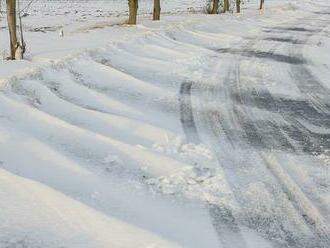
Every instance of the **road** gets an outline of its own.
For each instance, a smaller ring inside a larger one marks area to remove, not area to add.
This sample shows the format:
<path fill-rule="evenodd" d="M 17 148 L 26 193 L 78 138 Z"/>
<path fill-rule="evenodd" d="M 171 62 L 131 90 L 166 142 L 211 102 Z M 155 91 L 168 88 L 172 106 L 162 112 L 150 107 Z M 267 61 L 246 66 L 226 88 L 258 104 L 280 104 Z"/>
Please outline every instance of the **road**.
<path fill-rule="evenodd" d="M 330 189 L 315 177 L 315 172 L 329 174 L 328 167 L 316 157 L 330 150 L 330 91 L 308 67 L 309 61 L 303 54 L 304 47 L 314 35 L 318 34 L 330 25 L 329 17 L 330 9 L 322 12 L 312 13 L 307 17 L 275 26 L 265 26 L 255 35 L 232 47 L 215 49 L 227 61 L 216 66 L 214 73 L 218 75 L 218 80 L 203 82 L 184 82 L 181 87 L 181 115 L 182 125 L 188 138 L 193 142 L 207 143 L 214 149 L 219 164 L 223 169 L 237 204 L 237 209 L 230 209 L 223 206 L 210 206 L 210 212 L 222 243 L 223 247 L 247 247 L 244 232 L 246 227 L 256 231 L 267 240 L 272 247 L 320 248 L 330 247 L 330 208 L 323 193 Z M 291 88 L 295 88 L 295 94 L 290 94 Z"/>

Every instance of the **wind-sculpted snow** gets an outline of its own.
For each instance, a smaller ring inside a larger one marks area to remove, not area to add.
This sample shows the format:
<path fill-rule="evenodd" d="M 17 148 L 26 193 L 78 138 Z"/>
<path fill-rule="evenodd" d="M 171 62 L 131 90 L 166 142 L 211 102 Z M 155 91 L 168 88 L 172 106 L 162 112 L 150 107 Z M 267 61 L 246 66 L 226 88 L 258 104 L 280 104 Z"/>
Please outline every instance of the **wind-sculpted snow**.
<path fill-rule="evenodd" d="M 90 35 L 113 35 L 115 41 L 98 48 L 92 47 L 82 51 L 74 50 L 70 56 L 56 60 L 43 48 L 31 55 L 30 69 L 2 82 L 5 86 L 0 96 L 0 247 L 159 247 L 288 248 L 330 248 L 330 115 L 329 54 L 322 54 L 329 46 L 328 2 L 319 0 L 315 6 L 306 0 L 300 5 L 289 3 L 269 9 L 269 15 L 261 16 L 256 11 L 240 16 L 215 16 L 167 17 L 160 23 L 145 21 L 138 27 L 113 27 L 103 31 L 93 31 Z M 57 47 L 54 52 L 67 53 L 68 48 Z M 68 41 L 75 40 L 74 34 Z"/>

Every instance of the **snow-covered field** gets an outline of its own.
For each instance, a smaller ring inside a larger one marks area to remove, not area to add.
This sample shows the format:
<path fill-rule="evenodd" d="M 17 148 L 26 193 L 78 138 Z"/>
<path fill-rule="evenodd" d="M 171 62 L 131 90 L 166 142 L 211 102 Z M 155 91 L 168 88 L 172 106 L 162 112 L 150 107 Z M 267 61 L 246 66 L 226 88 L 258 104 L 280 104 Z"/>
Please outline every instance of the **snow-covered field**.
<path fill-rule="evenodd" d="M 164 0 L 162 10 L 165 14 L 160 22 L 150 21 L 151 0 L 141 0 L 139 24 L 133 28 L 124 24 L 127 17 L 126 0 L 92 1 L 37 0 L 25 11 L 28 15 L 23 18 L 27 51 L 26 61 L 0 61 L 0 248 L 28 247 L 105 248 L 113 247 L 142 248 L 171 247 L 208 248 L 218 247 L 229 248 L 330 248 L 330 52 L 330 5 L 328 0 L 266 0 L 266 13 L 259 13 L 257 1 L 250 1 L 243 6 L 242 14 L 204 15 L 205 0 Z M 0 52 L 7 49 L 8 41 L 5 19 L 0 19 Z M 64 38 L 59 35 L 60 29 L 64 29 Z M 22 9 L 30 2 L 22 1 Z"/>
<path fill-rule="evenodd" d="M 25 29 L 32 32 L 47 32 L 61 29 L 63 26 L 66 29 L 71 30 L 74 24 L 75 28 L 79 26 L 86 28 L 86 26 L 90 26 L 96 23 L 99 25 L 103 24 L 108 25 L 124 22 L 128 14 L 128 1 L 124 0 L 40 0 L 28 0 L 20 0 L 20 9 L 23 16 Z M 183 0 L 179 1 L 165 0 L 162 3 L 162 10 L 163 14 L 195 13 L 205 11 L 207 0 Z M 139 14 L 144 16 L 152 14 L 152 6 L 153 0 L 139 0 Z M 2 1 L 3 10 L 5 6 L 4 0 Z M 5 26 L 3 22 L 1 26 Z"/>

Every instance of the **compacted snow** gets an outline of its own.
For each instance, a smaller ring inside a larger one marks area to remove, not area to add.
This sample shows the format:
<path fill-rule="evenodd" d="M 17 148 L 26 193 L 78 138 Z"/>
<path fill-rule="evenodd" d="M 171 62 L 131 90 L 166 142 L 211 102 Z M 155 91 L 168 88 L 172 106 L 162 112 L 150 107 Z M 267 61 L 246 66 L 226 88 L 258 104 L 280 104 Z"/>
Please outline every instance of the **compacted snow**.
<path fill-rule="evenodd" d="M 243 6 L 242 14 L 204 15 L 206 1 L 164 1 L 162 9 L 165 13 L 160 22 L 150 21 L 151 1 L 141 1 L 138 25 L 132 28 L 124 24 L 127 17 L 126 1 L 59 1 L 39 0 L 28 6 L 29 1 L 22 1 L 22 7 L 27 14 L 23 19 L 28 51 L 24 61 L 0 61 L 0 247 L 113 247 L 266 248 L 270 247 L 317 248 L 330 248 L 330 61 L 329 56 L 330 6 L 327 0 L 309 1 L 266 1 L 266 11 L 260 14 L 257 1 L 250 1 Z M 1 18 L 0 48 L 3 52 L 8 45 L 6 22 Z"/>

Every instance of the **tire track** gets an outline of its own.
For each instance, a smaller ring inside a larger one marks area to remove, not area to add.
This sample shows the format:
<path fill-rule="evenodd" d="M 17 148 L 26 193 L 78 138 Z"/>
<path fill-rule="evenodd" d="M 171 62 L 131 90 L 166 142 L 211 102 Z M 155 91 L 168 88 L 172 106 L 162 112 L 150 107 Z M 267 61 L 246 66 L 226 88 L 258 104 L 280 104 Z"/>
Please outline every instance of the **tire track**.
<path fill-rule="evenodd" d="M 212 223 L 218 236 L 223 248 L 229 248 L 233 247 L 238 248 L 246 248 L 247 246 L 243 236 L 242 235 L 238 224 L 231 209 L 225 207 L 218 204 L 207 203 L 208 208 L 210 216 L 212 219 Z M 193 112 L 192 105 L 191 94 L 192 92 L 193 82 L 184 82 L 181 84 L 179 101 L 180 103 L 180 120 L 188 142 L 196 143 L 197 144 L 201 142 L 197 129 Z"/>

